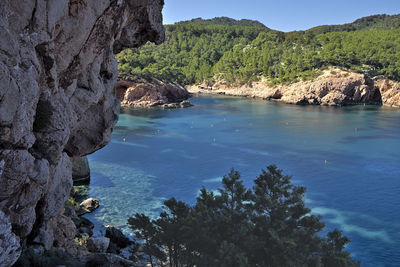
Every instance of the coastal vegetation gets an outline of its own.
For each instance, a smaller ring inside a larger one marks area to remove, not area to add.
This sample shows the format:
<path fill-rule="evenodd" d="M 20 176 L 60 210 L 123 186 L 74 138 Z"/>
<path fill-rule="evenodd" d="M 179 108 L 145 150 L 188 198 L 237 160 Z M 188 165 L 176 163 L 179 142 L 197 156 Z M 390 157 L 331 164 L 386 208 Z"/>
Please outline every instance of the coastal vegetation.
<path fill-rule="evenodd" d="M 349 239 L 336 230 L 327 234 L 325 238 L 320 234 L 324 227 L 321 217 L 310 214 L 311 210 L 305 207 L 303 199 L 305 192 L 305 187 L 293 185 L 290 176 L 284 175 L 282 171 L 272 164 L 256 178 L 252 188 L 245 188 L 240 173 L 232 169 L 229 174 L 223 177 L 221 189 L 216 193 L 202 188 L 194 207 L 172 198 L 164 202 L 164 210 L 158 219 L 152 220 L 144 214 L 137 214 L 127 221 L 137 237 L 144 241 L 143 251 L 149 256 L 151 266 L 295 266 L 359 266 L 359 262 L 354 261 L 344 249 Z"/>
<path fill-rule="evenodd" d="M 165 43 L 159 46 L 150 43 L 138 49 L 132 49 L 126 50 L 117 55 L 118 67 L 121 77 L 139 78 L 149 80 L 156 79 L 168 82 L 174 82 L 182 85 L 203 83 L 211 85 L 218 81 L 222 81 L 230 85 L 250 84 L 254 81 L 262 80 L 271 85 L 287 83 L 311 79 L 319 75 L 320 70 L 332 66 L 366 74 L 371 77 L 382 76 L 400 82 L 400 15 L 376 15 L 359 19 L 352 23 L 341 25 L 332 25 L 315 27 L 306 31 L 299 31 L 286 33 L 269 29 L 259 22 L 248 20 L 237 21 L 229 18 L 217 18 L 209 20 L 196 19 L 165 26 L 167 39 Z"/>

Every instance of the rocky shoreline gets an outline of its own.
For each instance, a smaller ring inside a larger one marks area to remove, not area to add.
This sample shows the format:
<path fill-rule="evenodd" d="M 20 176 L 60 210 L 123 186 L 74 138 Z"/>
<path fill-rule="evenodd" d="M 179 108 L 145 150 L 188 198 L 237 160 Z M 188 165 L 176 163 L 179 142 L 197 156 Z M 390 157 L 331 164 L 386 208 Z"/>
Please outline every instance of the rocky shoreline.
<path fill-rule="evenodd" d="M 187 86 L 186 89 L 191 93 L 196 94 L 200 93 L 213 94 L 223 94 L 233 96 L 260 98 L 275 101 L 291 104 L 306 105 L 322 105 L 339 106 L 363 104 L 379 105 L 400 108 L 400 83 L 391 80 L 380 78 L 371 79 L 365 75 L 337 69 L 330 69 L 324 71 L 320 76 L 311 81 L 303 81 L 286 85 L 270 86 L 266 83 L 262 82 L 255 82 L 250 86 L 246 85 L 240 86 L 228 86 L 222 83 L 216 83 L 210 87 L 202 85 Z"/>
<path fill-rule="evenodd" d="M 41 246 L 31 246 L 23 252 L 18 260 L 13 266 L 17 267 L 22 266 L 109 266 L 120 266 L 124 267 L 133 266 L 147 266 L 148 262 L 144 255 L 142 245 L 128 238 L 116 227 L 109 225 L 105 225 L 105 233 L 101 236 L 96 236 L 93 234 L 94 224 L 82 215 L 93 212 L 100 207 L 99 200 L 92 198 L 87 198 L 86 192 L 79 187 L 74 187 L 71 191 L 69 198 L 61 211 L 61 217 L 63 222 L 62 226 L 54 233 L 56 240 L 60 240 L 63 242 L 55 245 L 49 250 L 45 251 Z"/>
<path fill-rule="evenodd" d="M 187 89 L 179 85 L 171 83 L 166 83 L 155 80 L 151 82 L 136 82 L 125 80 L 119 80 L 115 86 L 116 94 L 121 102 L 121 106 L 139 108 L 146 108 L 159 107 L 167 109 L 178 108 L 184 108 L 194 106 L 191 102 L 187 100 L 191 95 L 187 90 Z"/>
<path fill-rule="evenodd" d="M 41 246 L 32 246 L 23 252 L 21 256 L 14 266 L 55 266 L 58 264 L 69 266 L 145 266 L 146 261 L 140 261 L 141 250 L 141 246 L 128 238 L 118 229 L 112 226 L 106 226 L 105 236 L 93 236 L 94 223 L 82 216 L 96 210 L 100 205 L 99 200 L 92 198 L 85 199 L 86 194 L 81 190 L 73 188 L 68 199 L 61 212 L 61 216 L 64 220 L 61 228 L 54 232 L 56 240 L 63 240 L 51 249 L 44 252 Z"/>

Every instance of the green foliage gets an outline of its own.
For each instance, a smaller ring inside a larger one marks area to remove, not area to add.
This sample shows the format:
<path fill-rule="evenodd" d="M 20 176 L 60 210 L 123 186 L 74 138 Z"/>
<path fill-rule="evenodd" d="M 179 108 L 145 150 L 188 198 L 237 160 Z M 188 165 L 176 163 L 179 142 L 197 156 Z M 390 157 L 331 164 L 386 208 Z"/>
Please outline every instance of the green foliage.
<path fill-rule="evenodd" d="M 74 240 L 76 244 L 77 245 L 81 247 L 86 247 L 87 243 L 87 241 L 89 238 L 89 236 L 88 235 L 84 235 L 81 237 L 75 237 Z"/>
<path fill-rule="evenodd" d="M 232 170 L 222 181 L 222 187 L 217 194 L 202 188 L 196 204 L 192 207 L 173 198 L 164 202 L 164 211 L 157 220 L 151 220 L 143 214 L 136 214 L 134 218 L 130 218 L 128 222 L 138 238 L 145 240 L 145 251 L 150 257 L 152 266 L 161 265 L 167 261 L 170 266 L 325 266 L 360 266 L 351 258 L 349 253 L 342 250 L 350 239 L 342 236 L 340 231 L 336 230 L 327 234 L 327 238 L 322 238 L 319 234 L 324 227 L 319 216 L 310 214 L 310 209 L 306 208 L 303 201 L 305 188 L 291 184 L 291 177 L 283 174 L 277 167 L 272 165 L 267 167 L 254 181 L 254 186 L 249 189 L 244 186 L 239 172 Z"/>
<path fill-rule="evenodd" d="M 150 80 L 154 78 L 165 81 L 178 83 L 183 85 L 203 83 L 212 84 L 217 81 L 223 80 L 228 84 L 249 84 L 262 78 L 273 84 L 291 83 L 302 80 L 310 80 L 319 75 L 319 69 L 334 66 L 352 70 L 372 76 L 381 75 L 394 80 L 400 81 L 400 15 L 394 16 L 378 15 L 360 19 L 351 24 L 316 27 L 305 32 L 300 31 L 287 33 L 270 30 L 259 22 L 246 20 L 237 21 L 232 19 L 223 17 L 210 20 L 195 19 L 188 21 L 166 26 L 167 41 L 158 47 L 150 43 L 139 49 L 126 50 L 117 55 L 119 72 L 122 77 L 129 76 Z"/>
<path fill-rule="evenodd" d="M 188 21 L 184 21 L 176 23 L 177 24 L 192 24 L 194 23 L 198 25 L 214 25 L 235 26 L 247 26 L 258 27 L 268 29 L 265 25 L 258 21 L 245 19 L 237 20 L 227 17 L 217 17 L 212 19 L 208 19 L 196 18 Z"/>
<path fill-rule="evenodd" d="M 318 26 L 310 29 L 306 32 L 311 32 L 314 34 L 318 34 L 337 31 L 355 31 L 360 30 L 383 29 L 395 29 L 400 27 L 400 15 L 391 15 L 393 16 L 383 14 L 381 15 L 374 15 L 361 18 L 351 23 L 340 25 L 328 25 Z"/>

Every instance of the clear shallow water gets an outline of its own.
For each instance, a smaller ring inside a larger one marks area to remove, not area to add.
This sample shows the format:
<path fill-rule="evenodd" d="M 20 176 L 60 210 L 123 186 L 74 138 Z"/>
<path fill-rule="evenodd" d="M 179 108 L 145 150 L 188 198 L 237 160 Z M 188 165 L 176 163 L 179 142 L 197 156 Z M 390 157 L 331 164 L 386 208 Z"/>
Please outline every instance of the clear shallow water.
<path fill-rule="evenodd" d="M 173 196 L 183 201 L 193 203 L 201 186 L 213 190 L 220 187 L 221 177 L 233 167 L 241 172 L 247 186 L 251 185 L 253 179 L 269 164 L 275 164 L 287 174 L 293 175 L 293 182 L 307 187 L 306 203 L 316 213 L 322 215 L 328 231 L 339 227 L 352 241 L 347 249 L 366 266 L 400 266 L 400 110 L 369 106 L 359 106 L 338 108 L 330 107 L 285 105 L 240 98 L 202 96 L 191 99 L 195 106 L 191 108 L 174 110 L 125 110 L 121 115 L 110 144 L 89 157 L 92 176 L 89 195 L 100 199 L 101 208 L 87 217 L 99 224 L 113 224 L 128 232 L 126 225 L 127 218 L 137 212 L 157 216 L 163 201 Z"/>

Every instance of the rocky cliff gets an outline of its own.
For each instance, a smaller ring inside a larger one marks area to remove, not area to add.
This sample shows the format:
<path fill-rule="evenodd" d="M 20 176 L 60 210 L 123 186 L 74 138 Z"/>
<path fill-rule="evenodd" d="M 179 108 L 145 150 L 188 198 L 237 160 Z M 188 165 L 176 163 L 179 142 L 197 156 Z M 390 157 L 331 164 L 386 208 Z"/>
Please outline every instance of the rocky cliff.
<path fill-rule="evenodd" d="M 271 86 L 262 82 L 255 82 L 250 86 L 246 85 L 238 87 L 232 86 L 228 86 L 222 83 L 217 83 L 211 87 L 201 86 L 189 86 L 188 90 L 193 93 L 207 93 L 224 94 L 236 96 L 241 96 L 256 97 L 293 104 L 331 105 L 336 106 L 359 104 L 375 104 L 394 107 L 400 107 L 400 83 L 381 78 L 371 79 L 361 74 L 335 69 L 330 69 L 323 72 L 322 75 L 311 81 L 303 81 L 287 85 Z"/>
<path fill-rule="evenodd" d="M 159 43 L 164 39 L 161 12 L 164 0 L 27 0 L 23 1 L 3 0 L 0 5 L 0 174 L 0 266 L 11 266 L 20 255 L 21 246 L 35 246 L 38 251 L 60 246 L 66 242 L 57 239 L 63 234 L 56 234 L 64 229 L 69 219 L 62 215 L 62 207 L 70 191 L 72 183 L 70 157 L 86 155 L 99 149 L 108 143 L 119 112 L 119 103 L 114 94 L 114 85 L 117 75 L 115 53 L 126 47 L 136 47 L 148 41 Z"/>

